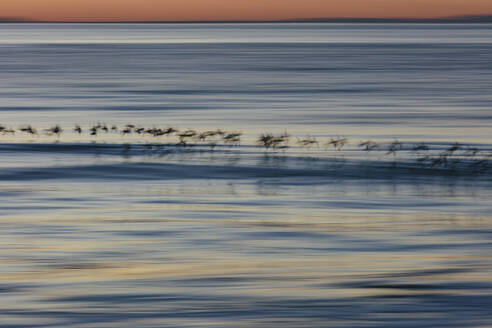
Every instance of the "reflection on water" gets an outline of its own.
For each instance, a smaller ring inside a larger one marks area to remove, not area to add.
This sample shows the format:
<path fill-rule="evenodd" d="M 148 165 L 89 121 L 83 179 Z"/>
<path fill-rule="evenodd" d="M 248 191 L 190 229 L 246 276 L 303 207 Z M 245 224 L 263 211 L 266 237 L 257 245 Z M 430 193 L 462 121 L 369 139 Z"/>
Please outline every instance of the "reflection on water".
<path fill-rule="evenodd" d="M 396 138 L 416 145 L 425 140 L 437 154 L 456 141 L 475 145 L 490 165 L 490 120 L 492 77 L 490 25 L 342 25 L 338 24 L 220 25 L 0 25 L 0 124 L 17 129 L 22 124 L 34 124 L 40 131 L 57 123 L 71 130 L 76 122 L 86 127 L 99 122 L 185 128 L 243 130 L 246 142 L 237 147 L 217 147 L 215 151 L 150 145 L 117 134 L 104 140 L 99 136 L 80 143 L 73 134 L 58 142 L 55 136 L 0 135 L 0 327 L 396 327 L 490 327 L 492 320 L 492 171 L 449 170 L 415 165 L 415 154 L 403 149 L 396 155 L 350 149 L 327 152 L 317 147 L 274 152 L 251 147 L 259 133 L 291 133 L 296 137 L 349 137 L 353 147 L 366 138 L 388 143 Z"/>
<path fill-rule="evenodd" d="M 0 301 L 2 325 L 6 327 L 136 327 L 255 326 L 318 327 L 335 326 L 394 327 L 396 321 L 411 327 L 445 326 L 450 327 L 486 326 L 491 319 L 492 291 L 491 193 L 489 175 L 478 178 L 454 176 L 399 178 L 310 176 L 294 175 L 274 175 L 254 173 L 272 168 L 270 160 L 247 160 L 252 154 L 245 152 L 234 167 L 218 153 L 212 161 L 202 158 L 199 165 L 186 165 L 195 155 L 187 154 L 166 164 L 167 158 L 151 165 L 175 165 L 178 169 L 153 171 L 144 160 L 129 157 L 130 163 L 99 164 L 92 154 L 79 154 L 73 164 L 67 152 L 65 165 L 52 168 L 40 165 L 38 177 L 22 174 L 1 176 Z M 54 145 L 50 151 L 40 152 L 37 157 L 42 164 L 57 150 Z M 103 171 L 102 165 L 114 172 L 91 177 L 86 171 Z M 291 159 L 279 155 L 272 165 L 287 165 Z M 207 166 L 218 168 L 207 172 Z"/>

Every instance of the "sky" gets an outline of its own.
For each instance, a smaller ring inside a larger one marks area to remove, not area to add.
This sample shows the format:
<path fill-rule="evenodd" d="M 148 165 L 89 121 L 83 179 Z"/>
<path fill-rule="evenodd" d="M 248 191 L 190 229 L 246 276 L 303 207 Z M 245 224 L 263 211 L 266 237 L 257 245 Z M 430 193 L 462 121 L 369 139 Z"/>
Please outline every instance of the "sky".
<path fill-rule="evenodd" d="M 209 20 L 270 20 L 304 18 L 363 17 L 391 18 L 396 17 L 419 18 L 427 18 L 466 15 L 479 15 L 492 14 L 492 0 L 0 0 L 0 18 L 20 18 L 51 21 L 186 21 Z"/>

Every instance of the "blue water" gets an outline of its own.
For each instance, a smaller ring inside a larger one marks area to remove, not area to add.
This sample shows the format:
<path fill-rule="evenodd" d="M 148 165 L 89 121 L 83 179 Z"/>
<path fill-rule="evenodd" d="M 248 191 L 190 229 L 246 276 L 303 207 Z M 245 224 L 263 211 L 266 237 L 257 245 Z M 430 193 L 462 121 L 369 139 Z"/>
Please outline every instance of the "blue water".
<path fill-rule="evenodd" d="M 486 327 L 492 325 L 492 139 L 492 24 L 313 24 L 0 24 L 0 126 L 17 131 L 0 135 L 0 327 Z M 145 128 L 212 130 L 242 133 L 240 143 L 229 145 L 219 138 L 207 141 L 187 139 L 187 145 L 177 145 L 179 137 L 120 133 L 128 123 Z M 284 134 L 291 135 L 285 148 L 269 149 L 256 145 L 260 133 Z M 118 130 L 89 135 L 90 127 L 99 124 L 116 125 Z M 329 145 L 331 138 L 348 138 L 340 151 Z M 44 131 L 57 123 L 64 129 L 60 136 Z M 33 135 L 18 130 L 29 123 L 39 132 Z M 378 146 L 369 150 L 360 144 L 370 139 Z M 72 130 L 77 123 L 84 131 L 80 134 Z"/>

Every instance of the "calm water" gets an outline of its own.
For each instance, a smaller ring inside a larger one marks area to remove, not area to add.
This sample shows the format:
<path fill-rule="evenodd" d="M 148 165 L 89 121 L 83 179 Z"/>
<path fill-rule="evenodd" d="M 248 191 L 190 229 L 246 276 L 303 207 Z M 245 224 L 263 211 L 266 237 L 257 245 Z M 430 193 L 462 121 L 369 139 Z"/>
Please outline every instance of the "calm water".
<path fill-rule="evenodd" d="M 0 24 L 0 124 L 13 130 L 30 123 L 40 131 L 58 123 L 65 129 L 61 137 L 20 133 L 0 135 L 0 327 L 492 327 L 492 139 L 492 25 L 348 24 L 201 24 L 157 25 Z M 110 132 L 88 137 L 87 128 L 102 121 L 108 124 L 206 129 L 243 132 L 241 146 L 217 146 L 175 147 L 175 140 Z M 258 133 L 290 133 L 291 148 L 284 151 L 266 151 L 254 145 Z M 464 144 L 449 160 L 446 169 L 432 164 L 454 141 Z M 346 137 L 350 142 L 339 152 L 323 145 L 332 137 Z M 359 142 L 370 139 L 383 145 L 371 152 L 360 150 Z M 387 145 L 397 138 L 404 143 L 397 154 L 387 154 Z M 320 143 L 307 148 L 296 145 L 297 138 L 315 138 Z M 420 153 L 411 149 L 424 140 L 431 150 Z M 81 136 L 71 131 L 76 123 L 86 130 Z M 428 164 L 417 163 L 424 156 L 430 157 Z"/>

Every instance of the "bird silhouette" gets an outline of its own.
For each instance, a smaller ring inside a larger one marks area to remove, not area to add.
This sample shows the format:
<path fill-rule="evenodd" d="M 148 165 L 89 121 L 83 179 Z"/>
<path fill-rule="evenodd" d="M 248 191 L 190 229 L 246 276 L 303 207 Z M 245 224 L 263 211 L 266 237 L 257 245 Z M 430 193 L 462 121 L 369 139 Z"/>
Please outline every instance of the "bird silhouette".
<path fill-rule="evenodd" d="M 4 128 L 1 130 L 3 134 L 13 134 L 11 135 L 15 134 L 15 130 L 8 128 Z"/>
<path fill-rule="evenodd" d="M 197 135 L 197 132 L 194 130 L 186 130 L 186 131 L 179 133 L 178 136 L 180 140 L 180 142 L 182 142 Z"/>
<path fill-rule="evenodd" d="M 331 138 L 329 142 L 328 141 L 327 146 L 331 146 L 335 149 L 339 151 L 348 143 L 348 139 L 346 138 Z"/>
<path fill-rule="evenodd" d="M 49 135 L 57 135 L 59 137 L 63 131 L 63 129 L 58 125 L 56 125 L 52 127 L 44 130 Z"/>
<path fill-rule="evenodd" d="M 379 144 L 373 141 L 370 140 L 359 143 L 359 147 L 365 148 L 364 149 L 365 151 L 369 151 L 374 150 L 379 148 Z"/>
<path fill-rule="evenodd" d="M 127 126 L 126 128 L 121 131 L 121 132 L 123 135 L 130 134 L 132 133 L 132 129 L 131 128 Z"/>
<path fill-rule="evenodd" d="M 240 144 L 241 140 L 242 133 L 238 132 L 234 132 L 232 133 L 228 133 L 224 135 L 223 136 L 224 143 L 228 144 L 229 145 L 236 145 Z"/>
<path fill-rule="evenodd" d="M 179 132 L 178 130 L 172 127 L 170 127 L 164 130 L 163 131 L 163 135 L 171 135 L 171 134 Z"/>
<path fill-rule="evenodd" d="M 302 139 L 298 139 L 298 144 L 302 146 L 301 147 L 311 148 L 314 145 L 319 146 L 319 143 L 315 137 L 306 137 Z"/>
<path fill-rule="evenodd" d="M 290 137 L 287 133 L 281 134 L 283 135 L 276 136 L 270 133 L 264 133 L 259 136 L 256 143 L 260 146 L 264 147 L 266 150 L 271 149 L 280 149 L 284 150 L 288 148 L 288 144 Z"/>
<path fill-rule="evenodd" d="M 33 135 L 37 135 L 37 130 L 30 125 L 26 125 L 28 126 L 21 127 L 19 130 L 22 132 L 29 133 L 27 134 Z"/>
<path fill-rule="evenodd" d="M 96 136 L 98 131 L 98 126 L 95 126 L 91 127 L 90 131 L 90 135 L 92 136 Z"/>

